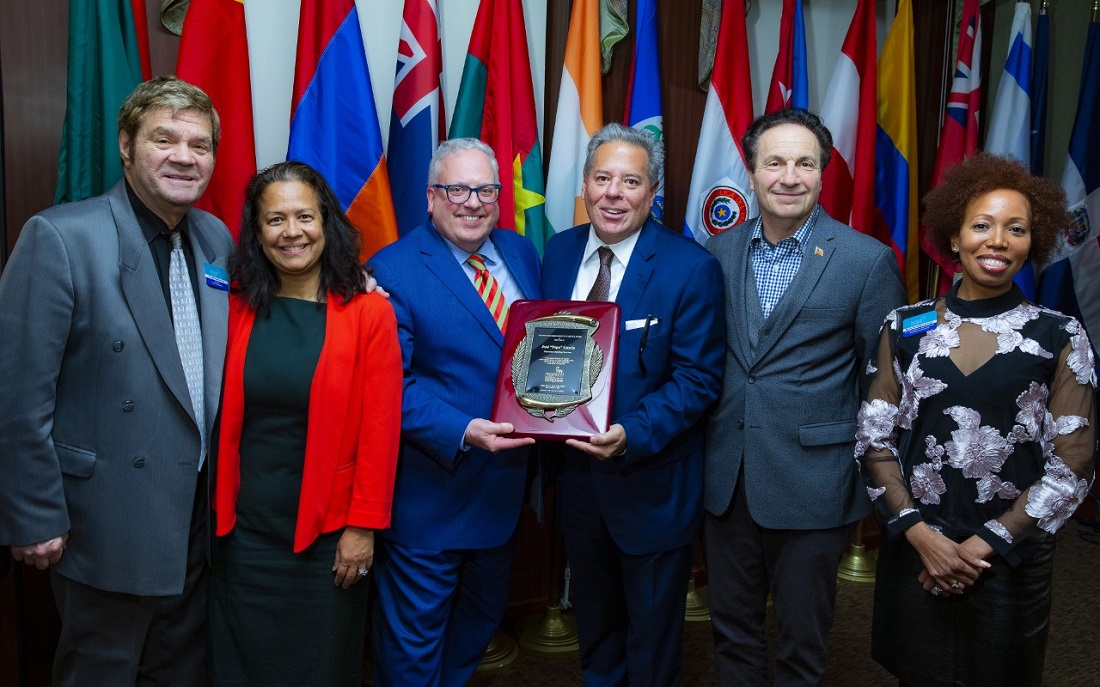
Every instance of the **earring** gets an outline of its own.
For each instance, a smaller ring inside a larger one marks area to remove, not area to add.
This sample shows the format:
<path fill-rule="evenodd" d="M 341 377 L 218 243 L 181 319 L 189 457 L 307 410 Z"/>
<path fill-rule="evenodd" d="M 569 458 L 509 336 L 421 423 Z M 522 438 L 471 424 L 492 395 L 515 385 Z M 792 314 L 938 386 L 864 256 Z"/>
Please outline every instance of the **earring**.
<path fill-rule="evenodd" d="M 955 245 L 952 245 L 951 249 L 953 253 L 957 253 L 959 252 L 959 248 Z"/>

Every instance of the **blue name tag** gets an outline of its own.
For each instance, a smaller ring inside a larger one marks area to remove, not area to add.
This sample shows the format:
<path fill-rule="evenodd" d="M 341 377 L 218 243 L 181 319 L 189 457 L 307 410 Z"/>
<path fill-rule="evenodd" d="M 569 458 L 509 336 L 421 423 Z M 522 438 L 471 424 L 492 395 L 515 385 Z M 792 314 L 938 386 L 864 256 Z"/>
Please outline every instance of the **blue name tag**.
<path fill-rule="evenodd" d="M 902 337 L 910 337 L 936 328 L 937 324 L 937 314 L 935 310 L 931 311 L 905 319 L 902 323 Z"/>
<path fill-rule="evenodd" d="M 205 280 L 208 286 L 225 291 L 229 291 L 229 275 L 225 269 L 205 262 L 204 266 Z"/>

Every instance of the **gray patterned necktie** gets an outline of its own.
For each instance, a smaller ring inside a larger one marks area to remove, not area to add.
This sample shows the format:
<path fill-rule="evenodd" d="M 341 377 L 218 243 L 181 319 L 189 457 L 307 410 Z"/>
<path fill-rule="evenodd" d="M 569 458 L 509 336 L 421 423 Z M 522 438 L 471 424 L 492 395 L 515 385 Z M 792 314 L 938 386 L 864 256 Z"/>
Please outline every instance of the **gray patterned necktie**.
<path fill-rule="evenodd" d="M 173 231 L 170 235 L 172 248 L 169 269 L 169 288 L 176 341 L 201 439 L 199 461 L 201 471 L 206 453 L 206 441 L 204 407 L 204 378 L 201 328 L 195 299 L 182 246 L 182 238 L 179 231 Z"/>
<path fill-rule="evenodd" d="M 586 299 L 588 301 L 608 301 L 610 292 L 611 280 L 611 264 L 614 254 L 610 248 L 602 246 L 598 248 L 598 253 L 600 264 L 597 277 Z"/>

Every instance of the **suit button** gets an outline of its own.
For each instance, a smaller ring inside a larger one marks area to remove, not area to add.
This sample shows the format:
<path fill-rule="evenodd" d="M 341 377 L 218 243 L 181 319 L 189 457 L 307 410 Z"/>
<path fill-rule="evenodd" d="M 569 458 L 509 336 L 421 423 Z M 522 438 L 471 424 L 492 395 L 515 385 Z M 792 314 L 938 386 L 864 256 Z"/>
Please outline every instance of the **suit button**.
<path fill-rule="evenodd" d="M 124 348 L 125 344 L 120 340 L 115 340 L 112 345 L 113 352 L 122 352 Z"/>
<path fill-rule="evenodd" d="M 738 429 L 742 429 L 744 428 L 744 424 L 743 421 L 739 420 L 738 420 L 736 424 L 736 425 Z"/>
<path fill-rule="evenodd" d="M 125 412 L 129 412 L 133 410 L 135 406 L 134 402 L 131 400 L 125 400 L 122 404 L 122 408 Z"/>
<path fill-rule="evenodd" d="M 748 379 L 748 383 L 750 384 L 754 384 L 756 380 L 755 377 L 756 376 L 749 376 Z"/>
<path fill-rule="evenodd" d="M 134 459 L 133 464 L 135 468 L 142 468 L 145 466 L 146 460 L 144 457 L 140 456 Z"/>

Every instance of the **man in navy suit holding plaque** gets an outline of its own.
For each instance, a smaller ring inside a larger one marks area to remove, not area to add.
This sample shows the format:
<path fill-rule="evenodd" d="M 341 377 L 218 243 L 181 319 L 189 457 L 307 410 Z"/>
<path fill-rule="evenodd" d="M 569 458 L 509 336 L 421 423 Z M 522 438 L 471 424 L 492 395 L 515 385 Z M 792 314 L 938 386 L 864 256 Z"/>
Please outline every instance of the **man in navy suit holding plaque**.
<path fill-rule="evenodd" d="M 582 667 L 586 685 L 676 685 L 680 683 L 684 609 L 691 564 L 691 546 L 701 524 L 705 418 L 720 391 L 725 345 L 721 273 L 719 263 L 700 246 L 649 219 L 663 161 L 662 145 L 645 131 L 611 123 L 593 135 L 586 155 L 582 193 L 590 223 L 557 234 L 547 245 L 543 266 L 543 293 L 547 299 L 613 301 L 622 308 L 610 429 L 585 440 L 569 439 L 557 485 L 558 506 L 573 580 Z"/>

